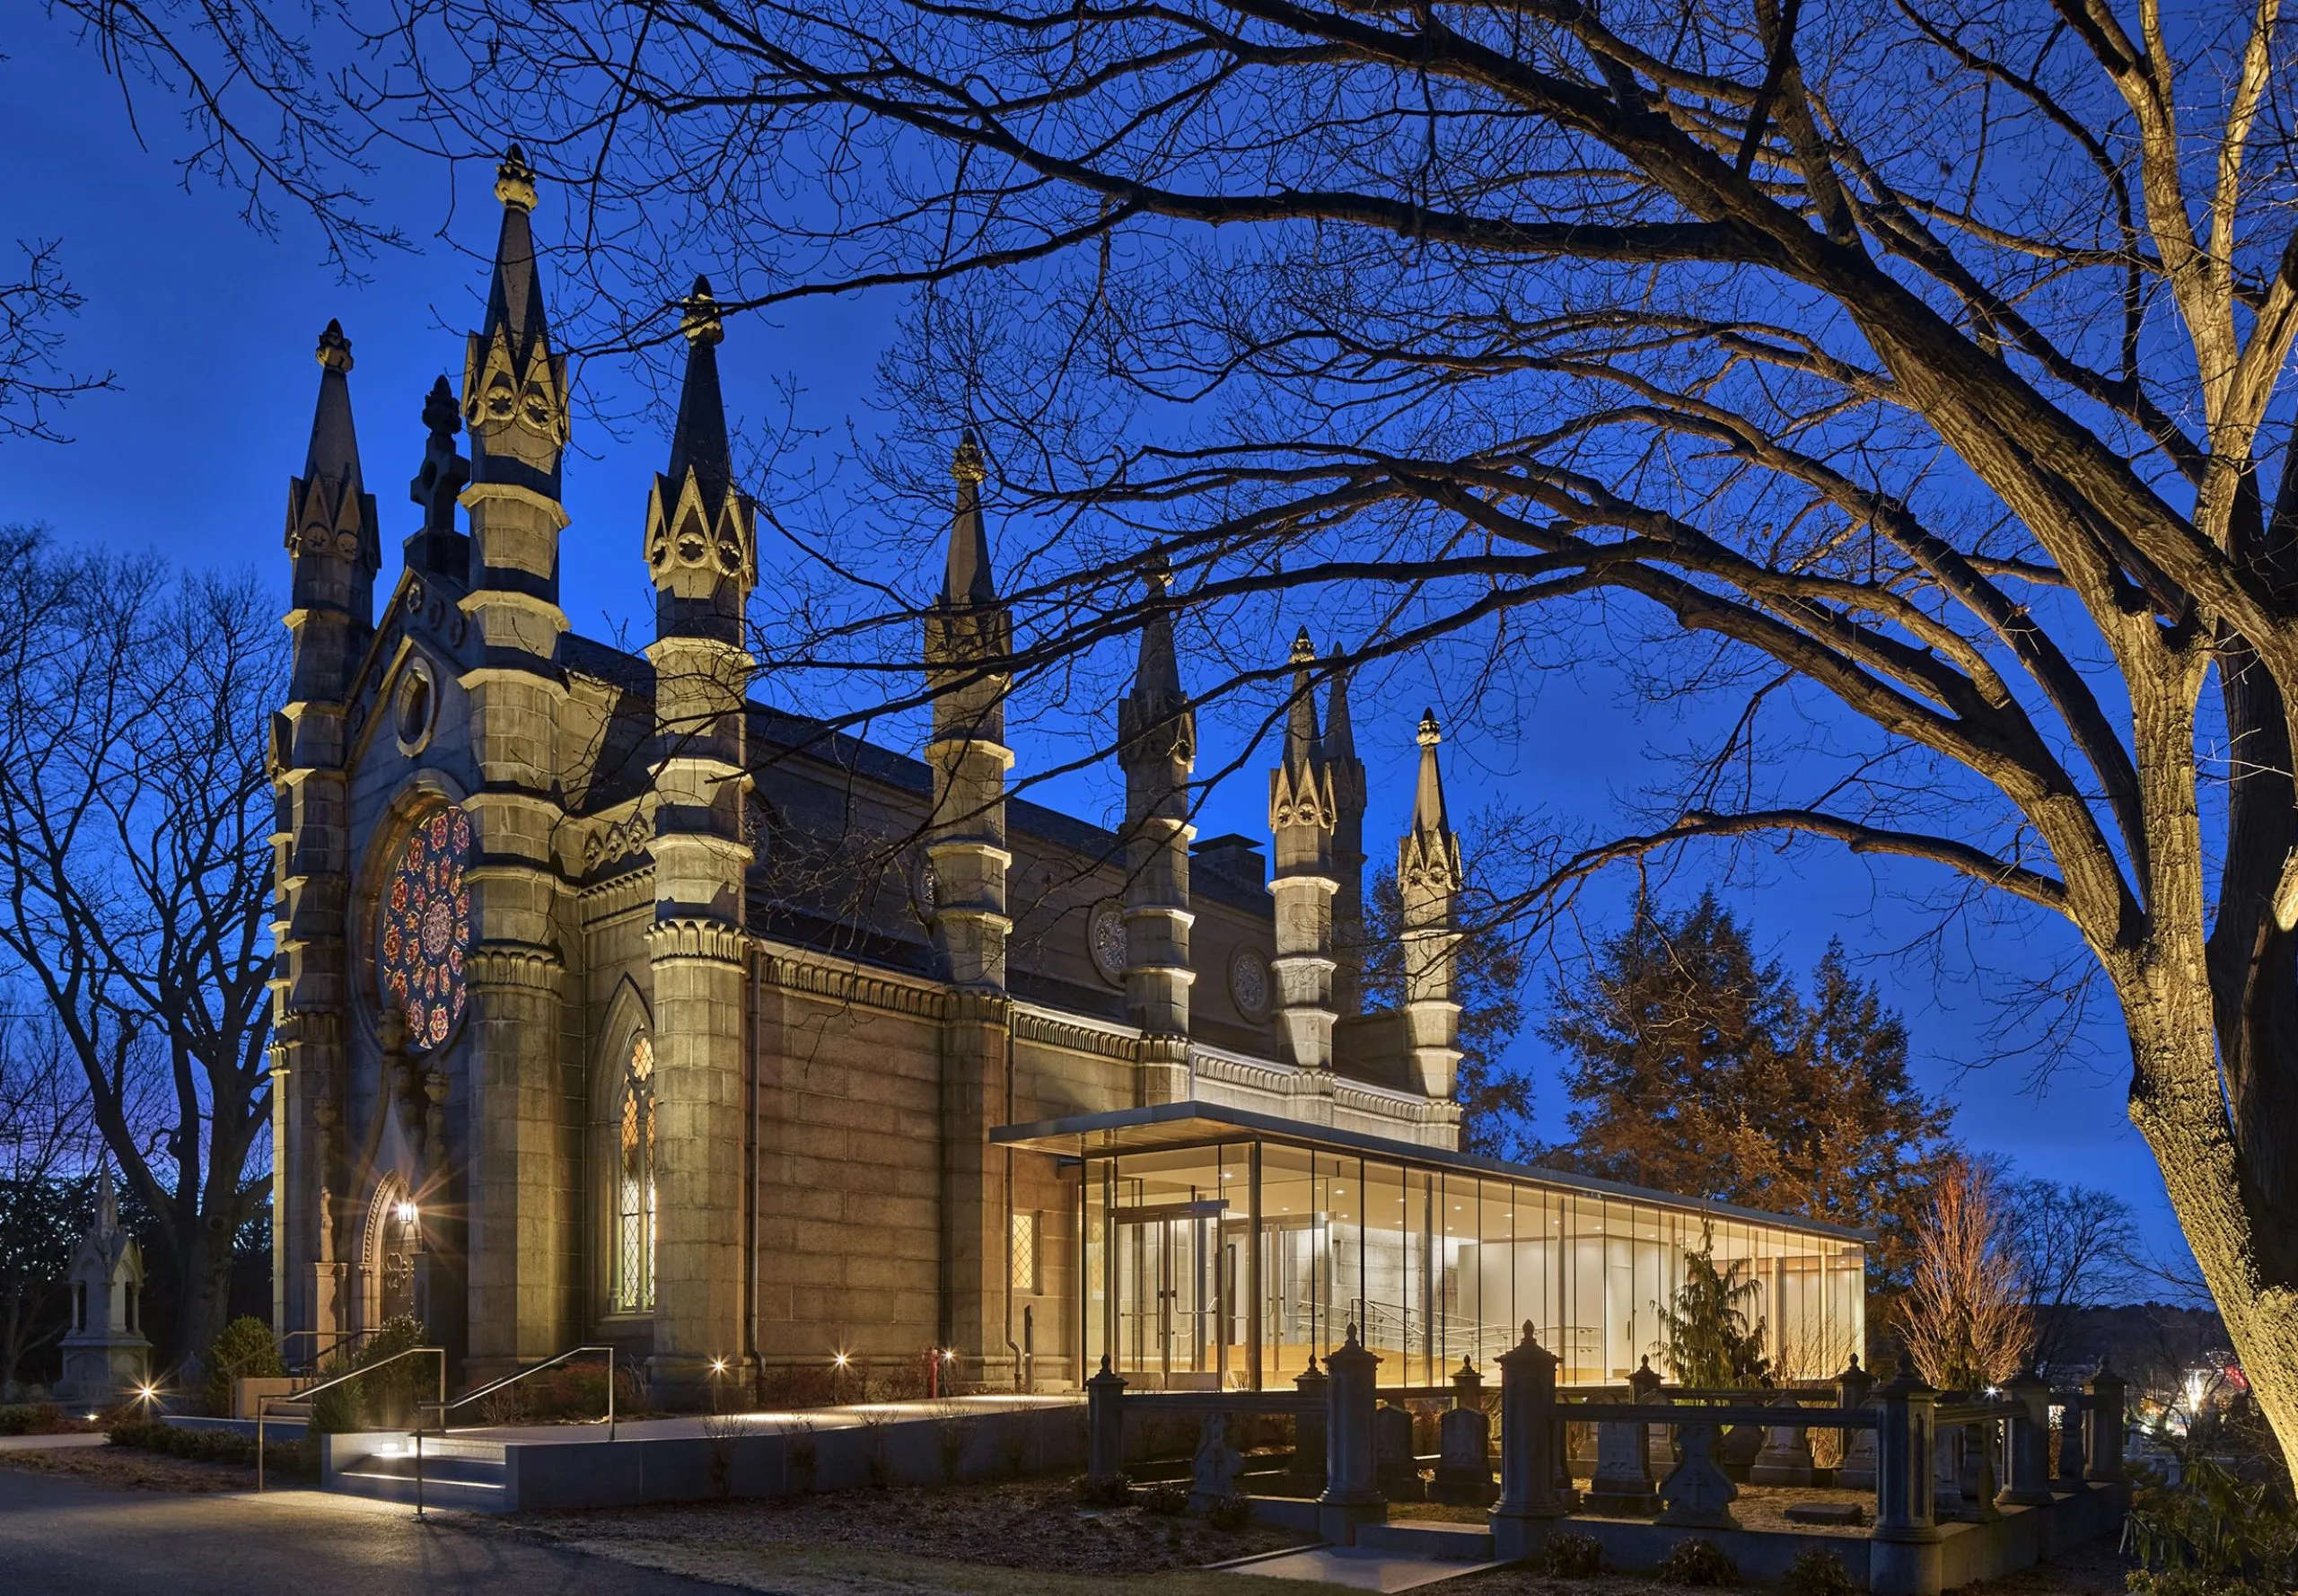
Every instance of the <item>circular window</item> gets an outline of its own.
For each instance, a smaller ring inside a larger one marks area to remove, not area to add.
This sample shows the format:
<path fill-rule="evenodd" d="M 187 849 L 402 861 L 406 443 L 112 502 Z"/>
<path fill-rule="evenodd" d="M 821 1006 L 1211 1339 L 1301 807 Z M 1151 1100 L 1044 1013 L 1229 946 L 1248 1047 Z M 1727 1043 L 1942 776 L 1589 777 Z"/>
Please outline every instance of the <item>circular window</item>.
<path fill-rule="evenodd" d="M 401 753 L 413 754 L 425 745 L 430 736 L 436 710 L 436 694 L 428 668 L 419 658 L 410 659 L 395 696 L 393 713 L 394 729 Z"/>
<path fill-rule="evenodd" d="M 1106 899 L 1095 905 L 1089 921 L 1089 951 L 1095 968 L 1104 978 L 1115 983 L 1122 980 L 1127 962 L 1127 929 L 1120 907 L 1116 901 Z"/>
<path fill-rule="evenodd" d="M 1258 950 L 1243 947 L 1232 955 L 1228 967 L 1229 993 L 1239 1013 L 1249 1021 L 1259 1022 L 1266 1019 L 1269 1011 L 1272 983 L 1268 962 Z"/>
<path fill-rule="evenodd" d="M 433 811 L 419 822 L 404 845 L 385 884 L 379 913 L 377 963 L 381 1001 L 404 1014 L 411 1047 L 421 1052 L 441 1046 L 461 1016 L 466 1002 L 465 965 L 471 941 L 469 895 L 463 878 L 473 836 L 468 814 L 452 805 Z"/>

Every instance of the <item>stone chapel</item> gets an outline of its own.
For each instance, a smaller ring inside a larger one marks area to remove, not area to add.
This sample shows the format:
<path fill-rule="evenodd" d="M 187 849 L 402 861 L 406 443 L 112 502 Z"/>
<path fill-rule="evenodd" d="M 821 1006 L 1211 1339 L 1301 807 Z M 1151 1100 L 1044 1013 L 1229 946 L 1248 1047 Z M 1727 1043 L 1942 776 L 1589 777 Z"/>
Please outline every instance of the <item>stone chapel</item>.
<path fill-rule="evenodd" d="M 1583 1378 L 1602 1378 L 1636 1343 L 1639 1288 L 1689 1225 L 1717 1223 L 1764 1266 L 1774 1313 L 1808 1315 L 1814 1340 L 1858 1335 L 1862 1255 L 1855 1232 L 1476 1159 L 1458 1151 L 1455 918 L 1462 862 L 1445 810 L 1434 718 L 1423 719 L 1413 817 L 1399 850 L 1406 1002 L 1368 1012 L 1363 976 L 1365 785 L 1345 685 L 1303 636 L 1269 805 L 1270 855 L 1242 836 L 1196 841 L 1188 815 L 1196 733 L 1168 613 L 1153 614 L 1112 724 L 1127 802 L 1117 833 L 1008 795 L 1003 706 L 1014 638 L 998 592 L 976 447 L 957 443 L 945 578 L 918 639 L 934 730 L 921 761 L 758 702 L 743 624 L 759 568 L 755 510 L 733 478 L 715 352 L 723 332 L 706 284 L 685 304 L 685 379 L 668 458 L 633 525 L 657 596 L 653 640 L 638 653 L 574 634 L 557 601 L 568 395 L 533 246 L 534 175 L 515 147 L 498 168 L 502 221 L 483 325 L 468 338 L 460 390 L 434 387 L 400 572 L 377 612 L 383 530 L 352 423 L 350 342 L 329 325 L 307 459 L 288 487 L 293 680 L 270 732 L 276 792 L 275 1329 L 335 1341 L 412 1312 L 471 1381 L 603 1339 L 631 1355 L 664 1406 L 755 1390 L 777 1369 L 934 1370 L 949 1386 L 1074 1388 L 1104 1355 L 1135 1380 L 1177 1388 L 1287 1381 L 1356 1322 L 1401 1383 L 1507 1345 L 1528 1317 Z"/>

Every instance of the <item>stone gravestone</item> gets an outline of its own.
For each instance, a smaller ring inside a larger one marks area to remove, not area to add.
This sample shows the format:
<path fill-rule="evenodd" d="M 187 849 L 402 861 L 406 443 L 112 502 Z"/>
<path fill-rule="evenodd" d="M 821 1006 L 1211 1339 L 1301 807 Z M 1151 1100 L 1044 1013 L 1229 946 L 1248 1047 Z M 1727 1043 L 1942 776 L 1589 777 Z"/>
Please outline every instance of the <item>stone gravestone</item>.
<path fill-rule="evenodd" d="M 1653 1486 L 1647 1425 L 1641 1422 L 1599 1423 L 1597 1462 L 1585 1503 L 1592 1511 L 1609 1515 L 1634 1516 L 1656 1513 L 1661 1502 Z"/>
<path fill-rule="evenodd" d="M 1714 1424 L 1687 1423 L 1678 1427 L 1681 1458 L 1658 1488 L 1665 1506 L 1655 1521 L 1666 1526 L 1727 1530 L 1740 1528 L 1729 1507 L 1737 1495 L 1737 1486 L 1715 1460 L 1717 1434 Z"/>
<path fill-rule="evenodd" d="M 1961 1517 L 1964 1504 L 1960 1486 L 1961 1426 L 1940 1423 L 1934 1434 L 1934 1514 L 1937 1521 L 1951 1521 Z"/>
<path fill-rule="evenodd" d="M 1808 1487 L 1813 1483 L 1813 1461 L 1807 1427 L 1799 1419 L 1765 1427 L 1763 1445 L 1750 1469 L 1750 1481 L 1757 1485 Z M 1782 1390 L 1770 1404 L 1800 1415 L 1800 1404 L 1793 1392 Z"/>
<path fill-rule="evenodd" d="M 1191 1511 L 1202 1512 L 1215 1503 L 1237 1494 L 1237 1479 L 1243 1458 L 1229 1443 L 1227 1416 L 1215 1412 L 1204 1416 L 1199 1440 L 1192 1462 L 1191 1484 L 1188 1504 Z"/>
<path fill-rule="evenodd" d="M 150 1345 L 140 1330 L 140 1294 L 145 1276 L 138 1242 L 120 1223 L 110 1164 L 101 1166 L 95 1223 L 74 1256 L 67 1273 L 72 1296 L 72 1329 L 62 1340 L 63 1376 L 55 1394 L 63 1402 L 101 1409 L 138 1394 L 149 1386 Z"/>
<path fill-rule="evenodd" d="M 1964 1436 L 1959 1485 L 1963 1503 L 1959 1516 L 1963 1521 L 1987 1523 L 1999 1521 L 2003 1516 L 1996 1504 L 1999 1475 L 1995 1461 L 1996 1425 L 1987 1423 L 1975 1423 L 1963 1425 Z"/>
<path fill-rule="evenodd" d="M 1413 1437 L 1413 1416 L 1407 1408 L 1391 1404 L 1382 1406 L 1374 1416 L 1376 1480 L 1381 1495 L 1390 1501 L 1417 1501 L 1425 1499 L 1425 1486 L 1419 1474 Z"/>
<path fill-rule="evenodd" d="M 1489 1460 L 1490 1422 L 1483 1406 L 1480 1377 L 1464 1356 L 1461 1369 L 1453 1375 L 1454 1407 L 1442 1416 L 1439 1424 L 1439 1460 L 1428 1494 L 1430 1500 L 1462 1505 L 1485 1506 L 1497 1496 Z"/>
<path fill-rule="evenodd" d="M 1312 1354 L 1306 1370 L 1294 1380 L 1297 1392 L 1315 1404 L 1294 1416 L 1294 1446 L 1286 1473 L 1286 1487 L 1296 1495 L 1313 1497 L 1324 1489 L 1326 1483 L 1327 1452 L 1325 1405 L 1328 1399 L 1329 1377 L 1319 1369 Z"/>
<path fill-rule="evenodd" d="M 1839 1488 L 1873 1491 L 1876 1485 L 1876 1430 L 1871 1426 L 1845 1430 L 1842 1457 L 1835 1469 L 1835 1484 Z M 1868 1407 L 1875 1378 L 1863 1368 L 1855 1354 L 1844 1372 L 1836 1378 L 1838 1406 L 1849 1411 Z"/>

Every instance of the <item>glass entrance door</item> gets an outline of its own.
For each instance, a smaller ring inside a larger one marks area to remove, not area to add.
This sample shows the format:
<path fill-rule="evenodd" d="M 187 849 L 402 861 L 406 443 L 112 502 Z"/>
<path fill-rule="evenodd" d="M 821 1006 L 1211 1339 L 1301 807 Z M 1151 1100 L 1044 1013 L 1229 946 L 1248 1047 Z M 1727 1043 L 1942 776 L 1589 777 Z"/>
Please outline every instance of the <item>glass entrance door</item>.
<path fill-rule="evenodd" d="M 1210 1199 L 1118 1210 L 1115 1217 L 1117 1367 L 1127 1376 L 1155 1376 L 1165 1389 L 1189 1389 L 1219 1383 L 1222 1346 L 1219 1337 L 1224 1292 L 1216 1249 L 1224 1202 Z"/>

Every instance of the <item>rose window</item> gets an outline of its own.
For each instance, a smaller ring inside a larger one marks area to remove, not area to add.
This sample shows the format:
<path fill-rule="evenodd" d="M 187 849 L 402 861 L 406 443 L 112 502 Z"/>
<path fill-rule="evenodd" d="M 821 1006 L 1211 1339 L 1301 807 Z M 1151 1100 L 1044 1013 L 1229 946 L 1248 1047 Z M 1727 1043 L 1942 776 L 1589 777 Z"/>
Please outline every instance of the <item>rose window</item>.
<path fill-rule="evenodd" d="M 461 1014 L 467 999 L 465 964 L 471 940 L 469 890 L 463 879 L 473 835 L 468 815 L 459 808 L 449 806 L 431 812 L 410 835 L 387 882 L 381 908 L 378 966 L 382 1001 L 397 1008 L 405 1017 L 411 1046 L 421 1051 L 441 1046 Z"/>

